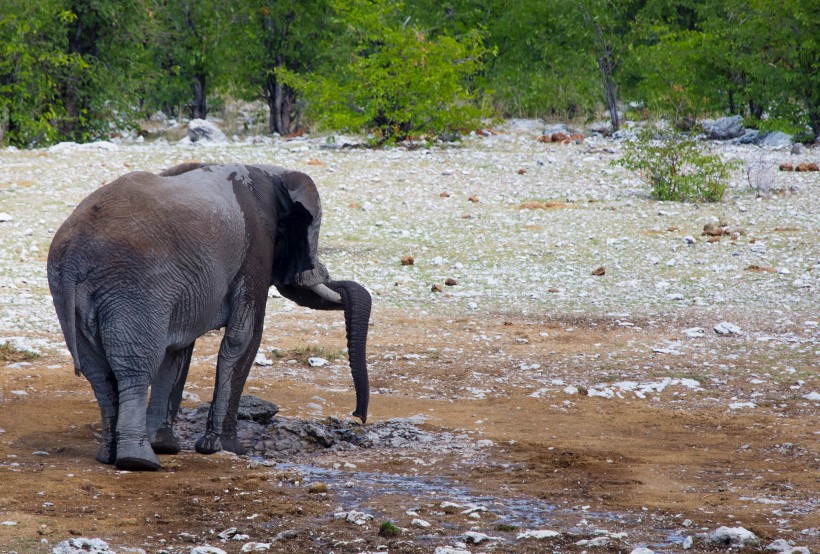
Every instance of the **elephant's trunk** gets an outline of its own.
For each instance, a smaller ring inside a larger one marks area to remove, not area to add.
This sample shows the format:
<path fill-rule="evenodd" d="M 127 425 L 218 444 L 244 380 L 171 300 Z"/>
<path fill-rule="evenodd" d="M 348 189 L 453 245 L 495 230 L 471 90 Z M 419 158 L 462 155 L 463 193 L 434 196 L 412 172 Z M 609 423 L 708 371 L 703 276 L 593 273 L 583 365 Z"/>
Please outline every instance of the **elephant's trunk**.
<path fill-rule="evenodd" d="M 369 384 L 366 360 L 366 346 L 371 306 L 371 296 L 363 286 L 351 281 L 329 281 L 324 284 L 333 292 L 341 296 L 341 304 L 332 301 L 309 288 L 292 285 L 277 286 L 278 291 L 285 297 L 304 307 L 320 310 L 340 310 L 344 308 L 349 358 L 357 399 L 355 411 L 351 414 L 362 419 L 362 423 L 366 422 L 369 399 Z"/>
<path fill-rule="evenodd" d="M 327 282 L 328 288 L 340 294 L 344 306 L 349 360 L 356 393 L 356 408 L 352 415 L 361 419 L 364 424 L 366 422 L 369 399 L 369 383 L 366 356 L 366 346 L 372 299 L 370 295 L 364 287 L 352 281 Z"/>

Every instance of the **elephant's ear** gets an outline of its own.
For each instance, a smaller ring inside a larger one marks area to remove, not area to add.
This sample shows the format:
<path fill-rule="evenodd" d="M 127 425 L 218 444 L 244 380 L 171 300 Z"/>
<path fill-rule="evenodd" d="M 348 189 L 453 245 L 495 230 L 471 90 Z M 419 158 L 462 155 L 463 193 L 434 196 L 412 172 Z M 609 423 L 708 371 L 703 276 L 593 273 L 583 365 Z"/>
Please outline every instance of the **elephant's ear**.
<path fill-rule="evenodd" d="M 278 286 L 296 283 L 300 284 L 301 276 L 315 268 L 316 244 L 321 215 L 318 198 L 313 181 L 303 173 L 298 175 L 305 177 L 306 181 L 299 179 L 295 181 L 290 178 L 293 174 L 285 174 L 279 179 L 275 179 L 277 211 L 276 235 L 274 239 L 274 248 L 272 282 Z M 310 202 L 315 195 L 315 206 Z"/>

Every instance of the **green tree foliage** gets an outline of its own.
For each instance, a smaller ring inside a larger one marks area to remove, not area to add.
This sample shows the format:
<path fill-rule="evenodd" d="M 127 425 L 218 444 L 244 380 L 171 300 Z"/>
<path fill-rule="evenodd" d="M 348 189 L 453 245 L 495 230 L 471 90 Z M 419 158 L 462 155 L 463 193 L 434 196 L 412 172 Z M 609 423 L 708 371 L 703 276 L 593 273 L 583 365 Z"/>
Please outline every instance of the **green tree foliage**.
<path fill-rule="evenodd" d="M 439 134 L 473 128 L 483 114 L 475 105 L 475 93 L 468 88 L 468 80 L 480 70 L 482 59 L 487 52 L 479 32 L 471 32 L 458 39 L 443 35 L 431 39 L 402 16 L 403 4 L 389 0 L 334 0 L 332 4 L 338 21 L 346 27 L 347 33 L 334 47 L 344 55 L 335 70 L 306 77 L 283 69 L 279 73 L 286 83 L 306 95 L 310 115 L 321 125 L 334 129 L 368 130 L 376 143 L 390 142 L 421 134 Z"/>
<path fill-rule="evenodd" d="M 332 39 L 342 35 L 342 29 L 334 25 L 329 0 L 244 0 L 237 5 L 238 19 L 231 29 L 231 38 L 235 45 L 231 50 L 233 58 L 228 66 L 229 75 L 240 97 L 250 100 L 264 98 L 269 108 L 269 129 L 271 133 L 287 134 L 295 131 L 301 119 L 301 106 L 296 90 L 280 80 L 278 70 L 287 70 L 303 77 L 316 69 L 332 55 L 335 49 L 327 47 Z"/>
<path fill-rule="evenodd" d="M 66 114 L 64 103 L 59 93 L 59 83 L 74 75 L 82 75 L 89 67 L 79 55 L 67 53 L 67 26 L 76 17 L 57 0 L 32 2 L 25 0 L 5 0 L 4 9 L 0 16 L 0 143 L 27 146 L 54 140 L 60 135 L 54 123 Z"/>
<path fill-rule="evenodd" d="M 153 0 L 158 27 L 152 37 L 151 51 L 155 64 L 154 87 L 146 93 L 149 106 L 172 112 L 179 106 L 184 106 L 191 118 L 206 118 L 208 111 L 207 99 L 210 90 L 226 86 L 225 80 L 227 72 L 226 66 L 237 43 L 226 40 L 237 17 L 234 2 L 222 3 L 211 0 Z"/>

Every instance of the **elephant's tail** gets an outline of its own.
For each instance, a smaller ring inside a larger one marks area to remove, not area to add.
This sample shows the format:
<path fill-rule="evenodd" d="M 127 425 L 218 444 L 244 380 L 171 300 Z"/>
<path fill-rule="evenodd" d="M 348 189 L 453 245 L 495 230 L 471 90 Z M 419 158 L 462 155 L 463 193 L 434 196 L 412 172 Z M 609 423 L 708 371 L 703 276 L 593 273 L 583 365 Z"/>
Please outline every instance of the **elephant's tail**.
<path fill-rule="evenodd" d="M 66 322 L 64 333 L 67 345 L 74 362 L 75 375 L 80 376 L 80 365 L 77 344 L 76 315 L 76 284 L 70 279 L 64 281 L 64 297 L 63 297 Z"/>

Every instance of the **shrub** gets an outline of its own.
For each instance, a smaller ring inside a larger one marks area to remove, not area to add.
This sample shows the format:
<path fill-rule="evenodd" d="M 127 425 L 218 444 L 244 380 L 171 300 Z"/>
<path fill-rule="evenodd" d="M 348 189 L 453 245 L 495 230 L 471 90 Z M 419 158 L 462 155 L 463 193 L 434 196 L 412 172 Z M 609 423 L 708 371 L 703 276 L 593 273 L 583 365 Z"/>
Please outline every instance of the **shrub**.
<path fill-rule="evenodd" d="M 669 134 L 658 139 L 654 138 L 656 129 L 648 127 L 641 132 L 636 139 L 627 143 L 623 157 L 613 163 L 637 173 L 640 178 L 651 187 L 653 197 L 660 200 L 717 202 L 721 200 L 725 192 L 730 173 L 737 165 L 736 161 L 723 161 L 718 155 L 705 152 L 702 146 L 691 136 L 675 134 Z"/>

